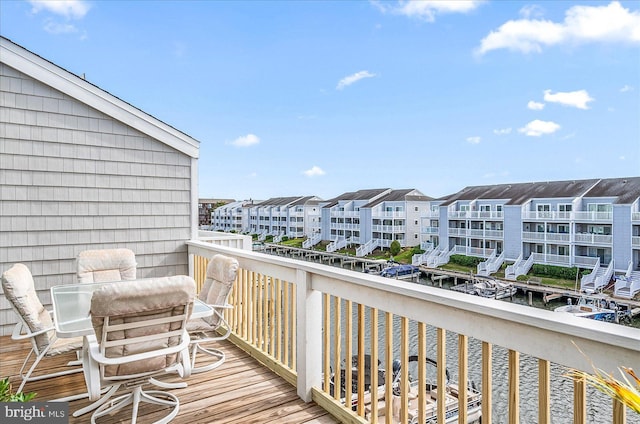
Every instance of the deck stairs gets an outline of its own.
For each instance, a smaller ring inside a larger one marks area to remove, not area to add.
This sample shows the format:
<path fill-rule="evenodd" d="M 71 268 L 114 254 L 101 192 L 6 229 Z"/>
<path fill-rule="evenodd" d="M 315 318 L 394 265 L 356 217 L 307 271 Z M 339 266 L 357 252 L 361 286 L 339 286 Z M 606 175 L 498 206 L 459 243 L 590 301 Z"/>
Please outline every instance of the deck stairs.
<path fill-rule="evenodd" d="M 614 269 L 614 261 L 612 260 L 607 268 L 602 268 L 599 261 L 597 261 L 591 273 L 583 276 L 581 279 L 580 290 L 586 292 L 596 292 L 602 290 L 610 281 L 613 275 Z"/>
<path fill-rule="evenodd" d="M 307 237 L 307 239 L 303 241 L 302 247 L 306 249 L 309 249 L 314 246 L 320 242 L 322 238 L 320 233 L 316 233 L 311 236 L 312 237 Z"/>
<path fill-rule="evenodd" d="M 343 237 L 340 237 L 335 240 L 331 242 L 327 245 L 326 250 L 327 252 L 331 253 L 348 246 L 348 245 L 352 243 L 352 239 L 351 238 L 347 239 Z"/>
<path fill-rule="evenodd" d="M 258 240 L 261 241 L 265 241 L 268 234 L 268 232 L 266 231 L 262 231 L 258 236 Z"/>
<path fill-rule="evenodd" d="M 412 256 L 412 265 L 417 266 L 422 265 L 422 264 L 427 262 L 427 259 L 430 253 L 434 250 L 433 245 L 432 245 L 422 253 L 416 254 Z"/>
<path fill-rule="evenodd" d="M 363 245 L 358 246 L 356 249 L 356 257 L 363 257 L 374 251 L 380 245 L 379 241 L 380 240 L 376 238 L 368 241 Z"/>
<path fill-rule="evenodd" d="M 616 278 L 615 286 L 614 291 L 615 296 L 628 299 L 632 299 L 638 293 L 640 293 L 640 271 L 632 271 L 632 263 L 630 260 L 628 270 L 623 277 Z"/>
<path fill-rule="evenodd" d="M 526 275 L 530 270 L 533 265 L 534 261 L 534 256 L 532 253 L 526 261 L 523 261 L 522 253 L 513 265 L 508 266 L 505 271 L 505 278 L 509 280 L 516 280 L 519 275 Z"/>
<path fill-rule="evenodd" d="M 504 254 L 504 250 L 498 257 L 496 255 L 495 249 L 488 259 L 478 264 L 477 269 L 477 275 L 488 276 L 498 271 L 502 265 L 505 259 Z"/>
<path fill-rule="evenodd" d="M 274 243 L 278 243 L 282 242 L 282 240 L 284 236 L 284 232 L 281 232 L 276 235 L 274 235 L 273 240 Z"/>
<path fill-rule="evenodd" d="M 450 256 L 456 252 L 458 246 L 454 246 L 451 250 L 446 250 L 446 248 L 438 252 L 440 253 L 428 257 L 427 266 L 431 268 L 435 268 L 442 265 L 448 263 Z"/>

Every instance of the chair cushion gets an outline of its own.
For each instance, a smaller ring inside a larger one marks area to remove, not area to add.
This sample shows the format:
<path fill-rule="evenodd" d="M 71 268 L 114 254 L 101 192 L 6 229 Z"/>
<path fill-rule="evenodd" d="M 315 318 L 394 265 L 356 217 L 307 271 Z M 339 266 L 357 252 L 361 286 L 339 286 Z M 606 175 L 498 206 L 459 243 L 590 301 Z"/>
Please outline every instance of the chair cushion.
<path fill-rule="evenodd" d="M 50 314 L 44 307 L 37 296 L 32 275 L 27 267 L 23 264 L 18 263 L 13 266 L 2 274 L 2 286 L 7 299 L 11 304 L 32 333 L 49 328 L 52 330 L 36 336 L 35 341 L 37 346 L 40 351 L 46 347 L 54 336 L 55 332 Z"/>
<path fill-rule="evenodd" d="M 109 284 L 94 292 L 91 303 L 91 318 L 98 343 L 102 341 L 105 318 L 109 317 L 110 325 L 124 324 L 157 318 L 184 314 L 185 305 L 191 308 L 186 315 L 190 316 L 195 295 L 195 281 L 189 276 L 172 276 L 139 281 L 131 281 Z M 105 366 L 105 376 L 125 375 L 160 370 L 169 366 L 176 362 L 177 355 L 173 354 L 141 361 L 132 362 L 118 366 Z M 179 344 L 180 337 L 164 337 L 160 336 L 144 342 L 130 343 L 105 349 L 104 355 L 111 358 L 151 351 Z M 180 322 L 156 324 L 125 330 L 113 331 L 106 335 L 109 341 L 152 335 L 160 335 L 180 328 Z"/>
<path fill-rule="evenodd" d="M 236 278 L 239 267 L 238 261 L 234 258 L 220 254 L 216 254 L 211 259 L 207 267 L 206 277 L 202 289 L 199 294 L 199 299 L 208 304 L 213 305 L 225 305 Z M 219 317 L 215 315 L 203 319 L 214 328 L 218 325 Z"/>
<path fill-rule="evenodd" d="M 78 281 L 82 283 L 97 282 L 106 282 L 136 279 L 136 264 L 134 252 L 129 249 L 121 248 L 116 249 L 109 249 L 87 250 L 80 253 L 77 260 L 77 271 Z"/>

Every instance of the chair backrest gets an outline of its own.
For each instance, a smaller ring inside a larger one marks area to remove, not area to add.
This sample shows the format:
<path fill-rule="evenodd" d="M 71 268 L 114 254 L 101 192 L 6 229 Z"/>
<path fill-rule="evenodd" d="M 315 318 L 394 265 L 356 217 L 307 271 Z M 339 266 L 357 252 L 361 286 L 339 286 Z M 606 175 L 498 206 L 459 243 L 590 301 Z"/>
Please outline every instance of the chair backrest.
<path fill-rule="evenodd" d="M 202 288 L 199 294 L 199 299 L 210 305 L 225 305 L 237 276 L 239 265 L 237 259 L 221 254 L 215 254 L 211 259 L 207 267 L 205 280 Z M 211 316 L 204 318 L 210 325 L 217 326 L 219 321 L 219 317 L 216 313 Z"/>
<path fill-rule="evenodd" d="M 185 327 L 193 309 L 193 303 L 195 296 L 195 281 L 189 276 L 173 276 L 137 281 L 130 281 L 108 284 L 93 293 L 91 304 L 91 318 L 97 340 L 102 354 L 108 358 L 118 358 L 141 353 L 157 351 L 169 347 L 178 346 L 186 335 Z M 176 364 L 179 360 L 178 352 L 121 364 L 101 367 L 102 377 L 128 376 L 159 371 Z"/>
<path fill-rule="evenodd" d="M 110 249 L 87 250 L 80 253 L 77 259 L 77 275 L 79 283 L 106 282 L 128 280 L 135 280 L 136 276 L 137 266 L 133 250 L 122 248 Z"/>
<path fill-rule="evenodd" d="M 24 264 L 19 263 L 13 265 L 10 269 L 4 272 L 1 277 L 4 294 L 23 324 L 33 333 L 49 328 L 51 330 L 35 336 L 35 344 L 34 348 L 39 352 L 49 345 L 55 334 L 51 317 L 40 301 L 35 290 L 32 274 Z"/>

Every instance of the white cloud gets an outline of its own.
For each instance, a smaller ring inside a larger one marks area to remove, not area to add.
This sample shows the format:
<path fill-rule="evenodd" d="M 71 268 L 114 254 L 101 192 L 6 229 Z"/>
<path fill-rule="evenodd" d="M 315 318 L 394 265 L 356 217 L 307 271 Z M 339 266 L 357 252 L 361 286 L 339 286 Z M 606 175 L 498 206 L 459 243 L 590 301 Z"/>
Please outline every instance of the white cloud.
<path fill-rule="evenodd" d="M 619 157 L 619 160 L 623 161 L 626 160 L 626 157 L 622 155 L 622 156 Z"/>
<path fill-rule="evenodd" d="M 570 106 L 575 107 L 581 109 L 589 109 L 587 103 L 593 101 L 594 99 L 590 97 L 586 90 L 581 90 L 570 92 L 558 92 L 554 94 L 549 90 L 544 90 L 544 101 L 552 103 L 559 103 L 566 106 Z"/>
<path fill-rule="evenodd" d="M 43 10 L 46 10 L 52 13 L 63 16 L 67 18 L 80 19 L 84 17 L 88 12 L 90 8 L 90 4 L 82 0 L 29 0 L 29 2 L 32 6 L 32 13 L 38 13 Z"/>
<path fill-rule="evenodd" d="M 247 177 L 252 178 L 256 178 L 258 174 L 255 172 L 253 172 L 247 175 L 249 176 Z"/>
<path fill-rule="evenodd" d="M 307 176 L 308 177 L 312 177 L 325 175 L 325 171 L 324 171 L 319 167 L 314 165 L 310 169 L 303 171 L 303 174 Z"/>
<path fill-rule="evenodd" d="M 557 123 L 550 121 L 533 120 L 527 124 L 522 128 L 518 129 L 519 132 L 524 134 L 528 136 L 534 136 L 538 137 L 547 134 L 551 134 L 557 131 L 561 127 Z"/>
<path fill-rule="evenodd" d="M 477 136 L 472 136 L 474 137 L 470 137 L 466 138 L 466 141 L 472 144 L 479 144 L 481 141 L 481 137 Z"/>
<path fill-rule="evenodd" d="M 527 105 L 528 109 L 535 110 L 541 110 L 545 107 L 544 103 L 541 103 L 533 101 L 529 101 Z"/>
<path fill-rule="evenodd" d="M 260 141 L 259 137 L 253 134 L 247 134 L 249 135 L 239 137 L 227 144 L 230 144 L 237 147 L 248 147 L 259 143 Z"/>
<path fill-rule="evenodd" d="M 625 85 L 618 91 L 622 92 L 626 92 L 633 91 L 634 89 L 634 87 L 629 85 Z"/>
<path fill-rule="evenodd" d="M 45 20 L 44 30 L 47 32 L 53 34 L 65 34 L 78 32 L 78 30 L 73 24 L 65 23 L 59 23 L 54 21 L 50 19 Z"/>
<path fill-rule="evenodd" d="M 402 15 L 410 17 L 415 17 L 430 22 L 434 21 L 436 15 L 451 13 L 466 13 L 475 9 L 486 0 L 461 0 L 453 1 L 431 0 L 410 0 L 408 1 L 398 1 L 397 6 L 389 6 L 377 1 L 373 2 L 382 12 Z"/>
<path fill-rule="evenodd" d="M 499 135 L 506 135 L 511 133 L 512 132 L 512 128 L 504 128 L 502 129 L 494 129 L 493 132 L 494 134 Z"/>
<path fill-rule="evenodd" d="M 338 82 L 336 89 L 341 90 L 346 87 L 362 79 L 367 78 L 375 77 L 377 75 L 371 73 L 367 71 L 361 71 L 356 73 L 349 76 L 345 77 Z"/>
<path fill-rule="evenodd" d="M 539 17 L 543 16 L 543 10 L 540 6 L 536 5 L 526 5 L 520 9 L 519 13 L 523 18 L 528 19 L 532 17 Z"/>
<path fill-rule="evenodd" d="M 481 55 L 489 51 L 503 48 L 524 53 L 541 52 L 543 47 L 566 43 L 611 42 L 619 42 L 640 43 L 640 11 L 630 11 L 622 6 L 618 1 L 613 1 L 609 5 L 601 6 L 574 6 L 566 11 L 564 21 L 560 23 L 540 19 L 532 20 L 528 18 L 508 21 L 481 40 L 481 44 L 476 53 Z"/>

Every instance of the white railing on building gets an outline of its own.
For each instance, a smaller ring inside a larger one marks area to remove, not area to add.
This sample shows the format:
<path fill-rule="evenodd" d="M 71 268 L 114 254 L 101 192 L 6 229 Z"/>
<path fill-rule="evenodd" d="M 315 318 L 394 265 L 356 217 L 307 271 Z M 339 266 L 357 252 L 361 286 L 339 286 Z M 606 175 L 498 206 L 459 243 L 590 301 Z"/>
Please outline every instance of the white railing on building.
<path fill-rule="evenodd" d="M 591 222 L 611 222 L 613 219 L 613 212 L 601 212 L 577 211 L 573 212 L 574 216 L 574 220 L 578 221 Z"/>
<path fill-rule="evenodd" d="M 196 275 L 196 262 L 218 253 L 236 257 L 241 268 L 230 302 L 236 307 L 227 312 L 232 332 L 230 340 L 275 371 L 296 387 L 297 395 L 305 401 L 314 401 L 346 423 L 366 423 L 364 408 L 357 411 L 341 406 L 340 399 L 329 394 L 328 382 L 330 370 L 340 374 L 341 361 L 354 355 L 361 361 L 366 354 L 385 351 L 388 340 L 390 356 L 380 358 L 390 371 L 390 358 L 399 357 L 403 345 L 409 349 L 404 355 L 421 353 L 415 341 L 410 342 L 407 328 L 418 328 L 420 335 L 431 327 L 437 334 L 428 340 L 430 348 L 437 350 L 439 376 L 444 379 L 445 357 L 459 353 L 466 359 L 445 362 L 454 376 L 466 376 L 469 371 L 482 377 L 483 421 L 551 423 L 550 409 L 558 407 L 580 420 L 589 399 L 601 396 L 598 391 L 586 391 L 585 385 L 568 380 L 559 385 L 550 378 L 550 366 L 559 366 L 562 379 L 568 368 L 593 373 L 593 366 L 620 379 L 619 366 L 640 370 L 640 329 L 596 321 L 508 302 L 504 302 L 315 263 L 189 240 L 188 249 L 191 275 L 202 284 L 202 270 Z M 607 414 L 597 417 L 601 421 L 623 424 L 629 414 L 622 405 L 614 402 Z M 533 396 L 533 412 L 523 410 L 519 387 L 524 384 L 528 387 L 539 387 L 539 396 Z M 498 357 L 505 360 L 505 371 L 497 376 L 491 372 L 491 363 Z M 521 359 L 533 358 L 537 371 L 520 373 Z M 382 314 L 380 325 L 391 323 L 372 338 L 366 327 L 377 328 L 378 313 Z M 472 339 L 482 344 L 481 349 L 467 352 L 467 345 Z M 340 310 L 351 319 L 340 321 Z M 453 336 L 457 343 L 449 344 L 447 334 Z M 348 359 L 346 374 L 351 375 L 352 368 Z M 360 370 L 359 381 L 364 381 L 364 370 Z M 504 402 L 500 411 L 494 407 L 499 402 Z M 392 330 L 394 338 L 384 338 Z"/>
<path fill-rule="evenodd" d="M 599 245 L 611 245 L 613 240 L 613 235 L 604 235 L 589 233 L 576 233 L 574 237 L 576 243 L 582 244 Z"/>
<path fill-rule="evenodd" d="M 582 276 L 581 278 L 580 287 L 581 291 L 586 292 L 590 291 L 594 293 L 597 289 L 596 284 L 596 279 L 598 272 L 600 268 L 600 260 L 595 265 L 590 273 Z"/>
<path fill-rule="evenodd" d="M 363 257 L 374 251 L 380 245 L 380 241 L 377 237 L 368 241 L 364 244 L 360 245 L 356 248 L 356 256 L 359 257 Z"/>
<path fill-rule="evenodd" d="M 304 239 L 302 247 L 306 249 L 309 249 L 317 244 L 321 241 L 321 233 L 317 233 L 312 235 L 305 240 Z"/>
<path fill-rule="evenodd" d="M 517 276 L 516 271 L 520 265 L 523 259 L 523 257 L 522 252 L 518 257 L 513 264 L 507 266 L 505 270 L 505 278 L 509 280 L 516 280 Z"/>

